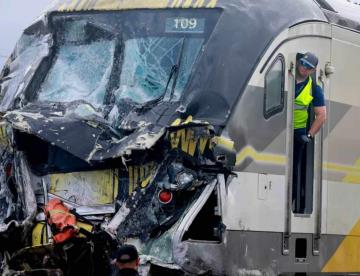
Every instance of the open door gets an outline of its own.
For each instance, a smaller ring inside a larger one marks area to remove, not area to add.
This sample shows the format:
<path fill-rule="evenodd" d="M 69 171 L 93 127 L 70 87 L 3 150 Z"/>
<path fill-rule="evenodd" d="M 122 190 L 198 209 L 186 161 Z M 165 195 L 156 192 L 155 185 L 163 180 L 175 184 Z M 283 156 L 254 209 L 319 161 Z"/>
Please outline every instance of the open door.
<path fill-rule="evenodd" d="M 313 53 L 318 57 L 319 61 L 316 71 L 311 76 L 313 82 L 312 89 L 312 94 L 316 93 L 316 84 L 322 88 L 324 95 L 326 95 L 328 88 L 324 75 L 324 70 L 326 65 L 330 59 L 330 41 L 326 39 L 314 38 L 302 38 L 297 41 L 296 45 L 304 45 L 291 54 L 291 60 L 290 67 L 288 71 L 289 91 L 288 95 L 287 142 L 287 153 L 288 163 L 286 176 L 288 187 L 288 194 L 286 224 L 284 233 L 283 250 L 283 254 L 289 254 L 289 240 L 292 233 L 313 234 L 313 255 L 319 255 L 318 242 L 321 234 L 322 198 L 323 139 L 322 129 L 317 133 L 312 141 L 306 144 L 303 150 L 297 178 L 293 178 L 294 172 L 297 168 L 294 164 L 294 132 L 294 100 L 300 90 L 296 87 L 297 61 L 302 54 L 309 51 Z M 305 133 L 307 133 L 315 119 L 314 107 L 311 103 L 308 109 L 308 120 Z M 304 260 L 307 260 L 305 255 Z"/>
<path fill-rule="evenodd" d="M 314 189 L 314 164 L 315 142 L 313 139 L 311 142 L 305 145 L 301 156 L 299 162 L 298 166 L 293 165 L 293 173 L 295 174 L 295 170 L 299 170 L 296 174 L 299 177 L 293 177 L 292 190 L 292 210 L 294 214 L 298 214 L 311 215 L 313 211 L 314 197 L 313 199 Z M 314 105 L 311 103 L 307 111 L 308 113 L 308 119 L 305 133 L 308 133 L 315 119 Z M 312 86 L 312 95 L 315 95 L 316 89 L 317 72 L 316 71 L 310 75 L 314 83 Z M 297 63 L 303 54 L 297 53 L 296 58 Z M 299 92 L 295 87 L 295 98 Z M 298 73 L 295 69 L 295 81 Z M 295 153 L 296 142 L 293 146 Z M 319 142 L 322 144 L 322 141 Z"/>

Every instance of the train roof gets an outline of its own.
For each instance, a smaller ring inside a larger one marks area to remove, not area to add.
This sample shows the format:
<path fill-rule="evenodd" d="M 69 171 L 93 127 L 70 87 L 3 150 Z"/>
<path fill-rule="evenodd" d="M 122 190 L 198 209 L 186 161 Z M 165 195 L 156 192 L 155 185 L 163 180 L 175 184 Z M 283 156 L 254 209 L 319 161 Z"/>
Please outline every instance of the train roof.
<path fill-rule="evenodd" d="M 258 5 L 264 5 L 261 0 L 250 4 L 248 3 L 245 5 L 242 1 L 224 0 L 60 0 L 54 2 L 46 12 L 66 12 L 89 11 L 102 11 L 119 10 L 142 9 L 183 8 L 215 8 L 232 9 L 237 6 L 241 9 L 246 8 L 250 9 Z M 328 22 L 359 31 L 360 31 L 360 6 L 346 0 L 312 0 L 317 3 L 319 8 L 325 16 Z M 303 1 L 287 1 L 286 5 L 293 6 L 295 9 L 299 7 L 298 3 L 301 2 L 301 5 L 310 7 L 314 9 L 313 1 Z M 314 16 L 314 20 L 319 20 L 319 16 Z M 288 15 L 285 11 L 283 15 Z M 274 1 L 273 5 L 277 5 Z"/>
<path fill-rule="evenodd" d="M 360 31 L 360 6 L 346 0 L 315 0 L 319 5 L 330 23 L 342 26 L 353 30 Z"/>

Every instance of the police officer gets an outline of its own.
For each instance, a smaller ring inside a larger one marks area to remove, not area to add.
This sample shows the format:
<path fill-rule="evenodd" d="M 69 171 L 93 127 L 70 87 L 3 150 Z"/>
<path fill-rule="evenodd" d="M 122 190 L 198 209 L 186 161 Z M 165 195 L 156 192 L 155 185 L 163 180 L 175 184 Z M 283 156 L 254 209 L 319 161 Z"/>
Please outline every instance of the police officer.
<path fill-rule="evenodd" d="M 140 261 L 138 253 L 136 247 L 132 245 L 123 245 L 117 249 L 115 256 L 116 257 L 115 261 L 115 265 L 118 269 L 118 270 L 116 275 L 123 276 L 135 276 L 139 275 L 138 273 L 138 269 Z"/>
<path fill-rule="evenodd" d="M 297 185 L 301 185 L 300 181 L 301 169 L 301 162 L 306 145 L 312 141 L 316 133 L 320 130 L 326 119 L 326 110 L 324 96 L 322 89 L 311 76 L 316 70 L 318 63 L 318 58 L 312 53 L 308 52 L 300 56 L 301 57 L 297 60 L 296 73 L 295 99 L 294 104 L 294 149 L 293 184 L 294 182 L 293 191 L 293 200 L 296 196 Z M 307 132 L 308 112 L 308 108 L 311 103 L 314 107 L 315 119 Z"/>

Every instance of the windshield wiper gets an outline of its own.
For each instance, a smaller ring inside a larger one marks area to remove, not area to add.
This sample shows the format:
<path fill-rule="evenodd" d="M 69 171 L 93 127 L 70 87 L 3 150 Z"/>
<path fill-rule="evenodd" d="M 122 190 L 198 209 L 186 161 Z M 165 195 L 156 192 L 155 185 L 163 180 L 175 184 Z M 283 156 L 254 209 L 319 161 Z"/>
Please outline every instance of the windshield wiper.
<path fill-rule="evenodd" d="M 173 73 L 174 77 L 174 81 L 173 82 L 171 91 L 169 99 L 169 101 L 171 101 L 173 97 L 175 90 L 176 85 L 180 70 L 181 63 L 183 55 L 185 42 L 185 38 L 183 38 L 182 41 L 181 47 L 178 55 L 176 64 L 174 65 L 173 65 L 175 72 Z M 166 92 L 163 94 L 166 94 L 167 88 L 170 81 L 168 81 L 167 85 L 164 92 Z M 171 81 L 172 75 L 171 78 L 169 77 Z"/>
<path fill-rule="evenodd" d="M 172 100 L 176 86 L 178 77 L 179 75 L 181 63 L 185 46 L 185 38 L 182 38 L 181 45 L 180 49 L 178 54 L 176 63 L 172 65 L 163 93 L 157 98 L 142 105 L 139 109 L 145 109 L 153 106 L 162 101 L 167 93 L 168 88 L 171 81 L 174 78 L 172 85 L 171 91 L 170 93 L 169 102 Z"/>

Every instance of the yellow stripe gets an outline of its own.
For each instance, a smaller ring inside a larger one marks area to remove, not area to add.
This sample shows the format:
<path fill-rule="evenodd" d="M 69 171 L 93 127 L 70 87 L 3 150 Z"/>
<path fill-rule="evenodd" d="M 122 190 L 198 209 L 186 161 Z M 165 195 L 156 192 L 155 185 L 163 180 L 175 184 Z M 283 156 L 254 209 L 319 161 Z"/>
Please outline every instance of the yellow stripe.
<path fill-rule="evenodd" d="M 170 0 L 97 0 L 90 8 L 89 6 L 91 2 L 90 0 L 81 0 L 82 2 L 76 10 L 88 9 L 103 10 L 121 10 L 141 8 L 167 8 Z"/>
<path fill-rule="evenodd" d="M 100 0 L 98 2 L 97 0 L 94 6 L 94 9 L 97 10 L 106 10 L 117 9 L 121 5 L 121 1 L 120 4 L 118 1 Z"/>
<path fill-rule="evenodd" d="M 192 0 L 185 0 L 185 1 L 182 7 L 185 8 L 189 8 L 191 6 L 192 2 Z"/>
<path fill-rule="evenodd" d="M 93 9 L 96 10 L 121 10 L 134 9 L 147 8 L 151 9 L 164 8 L 215 8 L 217 4 L 218 0 L 157 0 L 99 0 L 95 1 L 87 0 L 72 0 L 60 5 L 57 9 L 59 11 L 77 11 Z"/>
<path fill-rule="evenodd" d="M 134 189 L 133 186 L 134 186 L 133 182 L 134 184 L 133 168 L 133 166 L 129 166 L 128 170 L 129 172 L 129 195 L 131 195 Z"/>
<path fill-rule="evenodd" d="M 360 175 L 350 174 L 352 175 L 349 175 L 345 176 L 342 180 L 342 182 L 353 184 L 360 184 Z"/>
<path fill-rule="evenodd" d="M 84 7 L 87 2 L 87 0 L 81 0 L 80 4 L 79 5 L 76 9 L 77 10 L 83 10 Z"/>
<path fill-rule="evenodd" d="M 332 257 L 328 261 L 322 270 L 322 272 L 359 272 L 360 270 L 360 219 L 350 232 L 344 239 L 336 250 Z"/>
<path fill-rule="evenodd" d="M 204 0 L 197 0 L 194 5 L 194 8 L 198 8 L 203 7 L 204 3 Z"/>
<path fill-rule="evenodd" d="M 360 184 L 360 159 L 359 159 L 354 166 L 343 165 L 335 163 L 325 163 L 323 167 L 324 170 L 341 173 L 345 174 L 345 176 L 342 180 L 342 182 L 353 184 Z"/>
<path fill-rule="evenodd" d="M 360 159 L 358 159 L 355 164 L 355 172 L 349 173 L 344 177 L 342 181 L 345 182 L 349 183 L 358 184 L 360 183 Z"/>
<path fill-rule="evenodd" d="M 133 190 L 136 190 L 138 186 L 139 177 L 138 174 L 139 167 L 138 166 L 134 166 L 133 169 L 133 180 L 134 178 L 133 186 Z"/>
<path fill-rule="evenodd" d="M 337 172 L 346 173 L 360 173 L 360 169 L 353 166 L 342 165 L 334 163 L 325 163 L 323 167 L 328 170 Z"/>
<path fill-rule="evenodd" d="M 205 153 L 204 152 L 209 139 L 206 137 L 200 137 L 199 144 L 199 149 L 201 154 Z"/>
<path fill-rule="evenodd" d="M 216 6 L 217 2 L 217 0 L 211 0 L 206 7 L 209 8 L 214 8 Z"/>
<path fill-rule="evenodd" d="M 219 136 L 216 136 L 211 140 L 216 143 L 214 144 L 222 145 L 231 150 L 235 149 L 234 148 L 234 142 L 231 140 L 227 138 Z"/>
<path fill-rule="evenodd" d="M 8 144 L 8 136 L 6 130 L 6 122 L 2 121 L 0 123 L 0 145 L 5 146 L 9 145 Z"/>
<path fill-rule="evenodd" d="M 150 181 L 152 177 L 151 173 L 150 175 L 145 178 L 141 183 L 141 188 L 146 188 L 150 182 Z"/>
<path fill-rule="evenodd" d="M 65 8 L 67 4 L 65 3 L 61 5 L 58 9 L 58 11 L 62 12 L 65 11 Z"/>
<path fill-rule="evenodd" d="M 181 6 L 182 0 L 173 0 L 173 2 L 171 6 L 171 7 L 175 8 L 173 7 L 179 8 Z"/>
<path fill-rule="evenodd" d="M 257 152 L 253 147 L 249 146 L 247 146 L 238 153 L 236 159 L 236 165 L 240 165 L 246 158 L 250 158 L 255 161 L 263 163 L 270 163 L 280 165 L 285 165 L 286 161 L 286 157 L 284 155 L 270 154 L 265 154 Z"/>
<path fill-rule="evenodd" d="M 179 118 L 175 120 L 174 120 L 171 125 L 172 126 L 179 126 L 181 123 L 181 119 Z"/>
<path fill-rule="evenodd" d="M 35 227 L 33 228 L 32 235 L 32 246 L 40 245 L 42 244 L 46 244 L 46 231 L 44 231 L 44 227 L 46 227 L 45 223 L 43 222 L 42 222 L 35 224 Z M 43 240 L 43 243 L 41 243 L 41 240 Z"/>
<path fill-rule="evenodd" d="M 260 153 L 256 151 L 253 147 L 247 146 L 238 153 L 236 160 L 236 165 L 240 165 L 246 158 L 251 158 L 254 162 L 267 163 L 279 165 L 285 165 L 286 161 L 285 155 L 281 155 L 265 153 Z M 355 166 L 350 166 L 344 165 L 328 162 L 329 163 L 324 163 L 323 168 L 325 170 L 342 173 L 347 175 L 342 179 L 342 182 L 356 184 L 360 184 L 360 159 L 357 161 Z"/>
<path fill-rule="evenodd" d="M 142 9 L 140 8 L 156 9 L 167 8 L 169 3 L 169 0 L 124 0 L 120 2 L 119 8 L 122 9 Z"/>
<path fill-rule="evenodd" d="M 191 122 L 192 122 L 193 118 L 191 115 L 189 115 L 186 120 L 185 120 L 183 124 L 187 124 Z"/>
<path fill-rule="evenodd" d="M 79 0 L 73 0 L 71 4 L 68 6 L 67 10 L 69 11 L 73 11 L 78 1 Z"/>
<path fill-rule="evenodd" d="M 117 197 L 119 192 L 118 190 L 119 186 L 118 184 L 117 186 L 119 173 L 118 169 L 115 169 L 113 173 L 113 183 L 115 183 L 114 188 L 113 199 L 114 201 Z"/>

